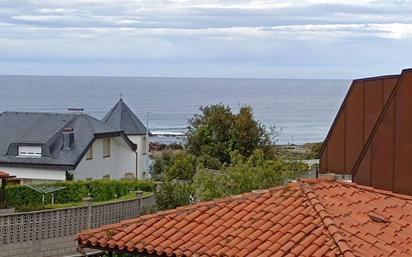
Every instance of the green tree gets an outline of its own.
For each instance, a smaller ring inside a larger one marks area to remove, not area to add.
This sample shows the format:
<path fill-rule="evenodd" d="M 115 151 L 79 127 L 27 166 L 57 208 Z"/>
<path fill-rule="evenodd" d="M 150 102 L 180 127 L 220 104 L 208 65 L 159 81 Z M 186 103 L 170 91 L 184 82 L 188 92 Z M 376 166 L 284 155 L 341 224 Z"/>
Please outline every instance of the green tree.
<path fill-rule="evenodd" d="M 187 138 L 187 142 L 186 147 L 189 152 L 197 156 L 205 156 L 216 159 L 223 163 L 230 161 L 229 153 L 231 137 L 230 133 L 233 122 L 233 115 L 229 107 L 220 104 L 218 105 L 213 105 L 200 108 L 201 114 L 195 114 L 189 121 L 188 130 L 186 134 Z"/>
<path fill-rule="evenodd" d="M 243 156 L 247 157 L 251 155 L 256 149 L 262 149 L 265 154 L 272 153 L 270 149 L 273 149 L 271 140 L 270 135 L 266 130 L 264 126 L 254 119 L 253 114 L 252 108 L 248 106 L 245 106 L 240 108 L 239 114 L 234 115 L 233 123 L 231 127 L 231 151 L 235 150 L 239 152 Z"/>
<path fill-rule="evenodd" d="M 201 156 L 211 160 L 214 165 L 217 161 L 223 164 L 230 164 L 230 153 L 236 149 L 242 156 L 247 157 L 256 149 L 262 149 L 267 157 L 270 155 L 271 147 L 270 133 L 266 131 L 265 127 L 255 120 L 253 116 L 252 108 L 247 106 L 241 107 L 238 114 L 234 114 L 229 107 L 222 104 L 200 107 L 201 114 L 195 114 L 193 118 L 189 120 L 188 130 L 186 135 L 187 139 L 186 147 L 188 152 L 198 157 Z M 206 163 L 205 167 L 208 167 L 208 163 Z"/>
<path fill-rule="evenodd" d="M 208 200 L 258 189 L 268 188 L 286 183 L 298 177 L 302 171 L 308 168 L 304 163 L 278 160 L 274 158 L 271 135 L 264 126 L 254 119 L 252 108 L 247 106 L 241 107 L 238 114 L 234 114 L 229 107 L 222 104 L 200 107 L 201 113 L 195 115 L 189 121 L 187 136 L 186 152 L 167 152 L 154 162 L 154 173 L 161 177 L 163 184 L 160 191 L 156 193 L 156 204 L 158 209 L 163 210 L 193 203 L 197 200 Z"/>

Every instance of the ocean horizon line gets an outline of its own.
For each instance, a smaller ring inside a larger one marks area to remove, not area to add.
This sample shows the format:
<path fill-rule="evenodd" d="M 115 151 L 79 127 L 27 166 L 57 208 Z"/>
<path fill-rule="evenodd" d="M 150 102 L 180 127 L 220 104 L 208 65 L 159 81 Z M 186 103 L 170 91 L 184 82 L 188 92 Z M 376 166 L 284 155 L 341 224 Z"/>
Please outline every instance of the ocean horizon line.
<path fill-rule="evenodd" d="M 137 79 L 135 78 L 146 79 L 194 79 L 209 80 L 207 79 L 215 80 L 219 80 L 223 79 L 234 80 L 240 79 L 245 80 L 315 80 L 332 81 L 353 80 L 353 78 L 293 78 L 277 77 L 279 78 L 271 77 L 264 77 L 260 78 L 256 77 L 234 77 L 230 76 L 226 77 L 208 77 L 198 76 L 200 77 L 194 76 L 148 76 L 128 75 L 122 76 L 124 75 L 106 75 L 108 76 L 102 75 L 65 75 L 43 74 L 21 74 L 23 75 L 15 74 L 0 74 L 0 77 L 54 77 L 89 78 L 130 78 Z"/>

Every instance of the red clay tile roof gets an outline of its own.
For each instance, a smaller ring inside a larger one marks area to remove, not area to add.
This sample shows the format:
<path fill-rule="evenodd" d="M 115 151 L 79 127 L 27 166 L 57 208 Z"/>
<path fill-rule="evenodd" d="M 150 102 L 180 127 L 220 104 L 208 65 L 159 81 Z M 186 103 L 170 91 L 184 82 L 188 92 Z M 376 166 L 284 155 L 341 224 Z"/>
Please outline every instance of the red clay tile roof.
<path fill-rule="evenodd" d="M 0 170 L 0 178 L 6 178 L 10 176 L 9 174 L 5 172 Z"/>
<path fill-rule="evenodd" d="M 201 203 L 145 216 L 81 232 L 76 237 L 80 246 L 94 248 L 119 250 L 168 256 L 315 256 L 412 256 L 412 197 L 402 195 L 345 182 L 307 179 L 286 186 L 244 194 L 214 201 Z"/>

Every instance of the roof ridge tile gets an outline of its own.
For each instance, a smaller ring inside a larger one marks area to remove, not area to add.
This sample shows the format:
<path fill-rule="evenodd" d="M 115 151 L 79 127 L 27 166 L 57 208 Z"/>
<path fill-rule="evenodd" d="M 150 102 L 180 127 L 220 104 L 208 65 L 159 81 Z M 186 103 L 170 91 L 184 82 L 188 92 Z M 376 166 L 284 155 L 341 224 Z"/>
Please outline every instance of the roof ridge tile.
<path fill-rule="evenodd" d="M 308 199 L 313 208 L 318 214 L 322 221 L 324 225 L 329 232 L 340 251 L 345 256 L 355 256 L 351 248 L 346 241 L 346 240 L 340 232 L 339 227 L 333 220 L 332 216 L 328 213 L 326 209 L 320 201 L 316 193 L 309 184 L 302 181 L 300 185 L 301 190 Z M 319 181 L 315 183 L 318 183 L 322 180 L 317 180 Z"/>

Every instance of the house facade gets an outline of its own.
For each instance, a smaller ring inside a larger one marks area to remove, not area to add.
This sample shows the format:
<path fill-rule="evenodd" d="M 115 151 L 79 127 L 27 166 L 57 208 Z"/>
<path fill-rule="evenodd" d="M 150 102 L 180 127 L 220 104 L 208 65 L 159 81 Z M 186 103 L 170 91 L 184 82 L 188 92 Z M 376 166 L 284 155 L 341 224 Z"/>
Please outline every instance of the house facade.
<path fill-rule="evenodd" d="M 146 135 L 141 133 L 147 129 L 139 122 L 142 127 L 139 135 L 127 135 L 125 131 L 120 128 L 125 124 L 132 125 L 130 120 L 120 118 L 117 125 L 102 120 L 97 119 L 85 113 L 53 113 L 19 112 L 2 112 L 0 116 L 0 169 L 16 177 L 13 182 L 17 184 L 27 184 L 63 181 L 70 177 L 74 179 L 95 179 L 148 178 L 147 164 L 145 160 L 147 145 Z M 107 115 L 114 117 L 117 110 L 116 106 L 121 105 L 121 112 L 125 107 L 137 118 L 121 99 L 121 104 L 117 103 Z"/>
<path fill-rule="evenodd" d="M 102 121 L 124 132 L 124 133 L 136 146 L 136 161 L 138 177 L 141 178 L 149 178 L 148 169 L 149 142 L 148 137 L 149 133 L 148 132 L 143 124 L 134 113 L 126 104 L 121 98 L 116 104 L 104 117 Z"/>
<path fill-rule="evenodd" d="M 110 179 L 133 178 L 136 176 L 136 152 L 119 136 L 117 137 L 97 138 L 89 148 L 87 152 L 78 165 L 75 170 L 71 171 L 75 179 L 85 180 L 90 179 Z M 137 178 L 142 178 L 139 174 Z"/>

